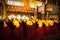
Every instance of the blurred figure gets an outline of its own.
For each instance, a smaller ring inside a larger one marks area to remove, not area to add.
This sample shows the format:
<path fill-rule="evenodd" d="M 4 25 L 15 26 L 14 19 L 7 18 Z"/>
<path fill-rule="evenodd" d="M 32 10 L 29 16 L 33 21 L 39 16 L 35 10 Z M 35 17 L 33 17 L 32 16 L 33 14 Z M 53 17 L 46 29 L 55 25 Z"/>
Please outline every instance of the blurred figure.
<path fill-rule="evenodd" d="M 59 31 L 60 31 L 60 22 L 58 20 L 54 20 L 54 24 L 56 24 Z"/>
<path fill-rule="evenodd" d="M 42 24 L 43 25 L 41 20 L 39 20 L 38 23 L 38 28 L 36 30 L 36 36 L 37 34 L 36 38 L 37 36 L 37 40 L 42 40 L 44 35 L 44 29 L 42 28 Z"/>
<path fill-rule="evenodd" d="M 27 25 L 26 24 L 26 20 L 22 20 L 21 27 L 22 25 L 23 29 L 24 39 L 25 40 L 26 36 L 27 38 L 27 33 L 26 29 Z"/>
<path fill-rule="evenodd" d="M 53 34 L 54 32 L 54 28 L 53 27 L 54 21 L 50 20 L 49 21 L 50 33 Z"/>
<path fill-rule="evenodd" d="M 56 23 L 54 21 L 53 24 L 54 33 L 58 33 L 59 32 L 57 24 L 58 23 L 55 19 Z"/>
<path fill-rule="evenodd" d="M 14 40 L 23 40 L 24 39 L 23 36 L 23 30 L 22 25 L 21 27 L 18 20 L 14 20 L 14 22 L 13 22 L 16 27 L 15 28 L 13 32 L 13 34 Z"/>
<path fill-rule="evenodd" d="M 50 30 L 48 20 L 47 20 L 43 23 L 45 24 L 44 29 L 45 33 L 43 34 L 48 35 L 50 34 Z"/>
<path fill-rule="evenodd" d="M 11 30 L 12 31 L 13 31 L 15 27 L 13 23 L 13 19 L 11 20 L 6 21 L 7 24 Z"/>
<path fill-rule="evenodd" d="M 13 40 L 13 31 L 15 27 L 13 23 L 13 19 L 9 20 L 10 19 L 6 19 L 6 22 L 9 27 L 11 31 L 11 37 Z"/>
<path fill-rule="evenodd" d="M 33 26 L 32 27 L 33 23 L 29 20 L 27 20 L 27 24 L 26 22 L 27 26 L 26 28 L 27 34 L 26 40 L 34 40 L 35 30 Z"/>
<path fill-rule="evenodd" d="M 32 24 L 33 22 L 33 27 L 36 28 L 38 27 L 37 20 L 33 19 L 31 19 Z"/>
<path fill-rule="evenodd" d="M 1 40 L 11 40 L 11 31 L 7 25 L 5 21 L 4 22 L 4 26 L 1 30 L 1 36 L 0 34 L 1 38 L 0 36 Z"/>
<path fill-rule="evenodd" d="M 2 20 L 0 20 L 0 40 L 1 40 L 1 30 L 4 26 L 4 21 Z"/>

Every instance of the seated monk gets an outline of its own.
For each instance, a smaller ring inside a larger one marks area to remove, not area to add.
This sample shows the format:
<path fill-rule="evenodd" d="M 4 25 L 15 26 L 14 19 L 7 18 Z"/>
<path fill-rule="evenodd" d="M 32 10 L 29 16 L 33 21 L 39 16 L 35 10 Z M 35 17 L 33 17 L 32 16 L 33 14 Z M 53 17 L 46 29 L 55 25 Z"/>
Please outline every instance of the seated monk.
<path fill-rule="evenodd" d="M 14 23 L 14 24 L 16 27 L 13 32 L 13 34 L 14 40 L 23 40 L 23 29 L 21 25 L 20 27 L 19 21 L 15 20 Z"/>
<path fill-rule="evenodd" d="M 26 32 L 27 30 L 27 35 L 26 40 L 34 40 L 34 38 L 35 30 L 33 26 L 32 27 L 33 23 L 29 20 L 27 20 L 26 25 L 27 23 Z"/>
<path fill-rule="evenodd" d="M 44 29 L 42 28 L 42 24 L 43 25 L 41 20 L 39 20 L 38 23 L 38 28 L 36 30 L 36 34 L 37 40 L 42 40 L 44 35 Z"/>
<path fill-rule="evenodd" d="M 48 35 L 49 35 L 50 31 L 49 24 L 47 20 L 44 22 L 45 26 L 45 34 Z"/>
<path fill-rule="evenodd" d="M 11 40 L 11 31 L 7 25 L 5 21 L 4 22 L 4 26 L 1 30 L 1 34 L 0 37 L 1 35 L 1 40 Z"/>
<path fill-rule="evenodd" d="M 52 33 L 54 33 L 53 23 L 55 23 L 51 20 L 49 21 L 50 33 L 54 34 Z"/>

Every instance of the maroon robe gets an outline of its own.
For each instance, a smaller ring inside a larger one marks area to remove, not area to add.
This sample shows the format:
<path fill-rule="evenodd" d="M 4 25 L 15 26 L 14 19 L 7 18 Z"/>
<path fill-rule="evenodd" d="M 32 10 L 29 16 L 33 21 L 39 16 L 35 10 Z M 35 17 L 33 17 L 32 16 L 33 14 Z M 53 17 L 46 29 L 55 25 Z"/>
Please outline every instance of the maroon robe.
<path fill-rule="evenodd" d="M 14 39 L 17 40 L 23 40 L 23 29 L 20 25 L 20 27 L 14 29 L 13 34 Z"/>
<path fill-rule="evenodd" d="M 46 26 L 45 29 L 45 34 L 48 35 L 50 34 L 50 30 L 49 26 Z"/>
<path fill-rule="evenodd" d="M 1 30 L 1 34 L 0 37 L 1 35 L 1 40 L 11 40 L 11 29 L 10 31 L 9 27 L 3 27 Z"/>
<path fill-rule="evenodd" d="M 37 37 L 38 39 L 36 40 L 42 40 L 42 39 L 44 35 L 44 29 L 42 27 L 38 27 L 36 30 Z"/>
<path fill-rule="evenodd" d="M 27 35 L 26 40 L 34 40 L 35 30 L 33 26 L 28 26 L 26 27 Z"/>
<path fill-rule="evenodd" d="M 59 32 L 56 24 L 53 24 L 52 28 L 53 28 L 54 33 L 58 33 Z"/>

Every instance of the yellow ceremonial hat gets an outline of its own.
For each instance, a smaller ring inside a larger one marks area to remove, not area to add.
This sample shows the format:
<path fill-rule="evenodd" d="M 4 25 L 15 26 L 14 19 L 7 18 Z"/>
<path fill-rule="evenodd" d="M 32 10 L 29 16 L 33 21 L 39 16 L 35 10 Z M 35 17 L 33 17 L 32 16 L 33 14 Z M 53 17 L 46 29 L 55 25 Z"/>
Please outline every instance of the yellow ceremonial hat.
<path fill-rule="evenodd" d="M 38 21 L 38 26 L 41 27 L 43 26 L 41 25 L 43 25 L 41 20 Z"/>
<path fill-rule="evenodd" d="M 46 21 L 43 23 L 47 26 L 49 26 L 49 23 Z"/>
<path fill-rule="evenodd" d="M 34 24 L 30 21 L 27 21 L 27 25 L 32 25 Z"/>
<path fill-rule="evenodd" d="M 7 25 L 5 21 L 4 22 L 4 27 L 7 27 Z"/>
<path fill-rule="evenodd" d="M 49 24 L 50 24 L 51 27 L 54 23 L 55 22 L 51 20 Z"/>
<path fill-rule="evenodd" d="M 15 20 L 13 21 L 15 22 L 13 22 L 16 27 L 19 27 L 20 26 L 19 21 Z"/>

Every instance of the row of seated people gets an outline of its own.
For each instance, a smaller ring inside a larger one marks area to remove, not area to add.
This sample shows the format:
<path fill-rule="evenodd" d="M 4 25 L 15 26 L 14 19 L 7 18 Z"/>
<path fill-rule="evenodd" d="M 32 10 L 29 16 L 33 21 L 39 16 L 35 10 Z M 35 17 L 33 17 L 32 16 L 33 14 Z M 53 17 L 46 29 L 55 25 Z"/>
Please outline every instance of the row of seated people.
<path fill-rule="evenodd" d="M 20 21 L 22 20 L 19 21 L 15 19 L 13 20 L 5 21 L 7 20 L 5 20 L 1 22 L 0 20 L 0 40 L 12 40 L 10 39 L 19 40 L 43 40 L 43 38 L 45 35 L 49 36 L 53 34 L 57 35 L 55 34 L 59 33 L 58 26 L 55 24 L 57 23 L 51 20 L 46 20 L 48 21 L 42 20 L 35 21 L 33 20 L 28 20 Z"/>

